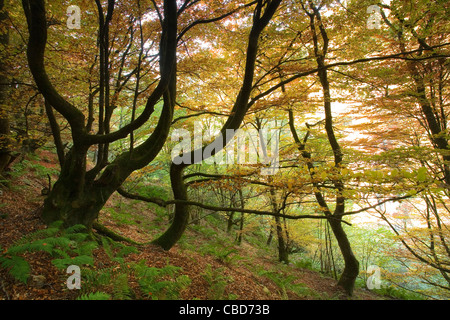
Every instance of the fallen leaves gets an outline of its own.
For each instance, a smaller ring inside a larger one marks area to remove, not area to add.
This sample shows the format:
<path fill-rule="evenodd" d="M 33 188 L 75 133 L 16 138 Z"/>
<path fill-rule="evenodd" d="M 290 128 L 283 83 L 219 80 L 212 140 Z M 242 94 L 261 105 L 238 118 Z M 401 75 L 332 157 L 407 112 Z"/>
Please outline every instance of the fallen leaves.
<path fill-rule="evenodd" d="M 139 246 L 139 251 L 128 254 L 124 259 L 123 267 L 129 269 L 132 265 L 144 259 L 149 267 L 163 268 L 168 264 L 181 268 L 180 274 L 189 277 L 190 285 L 180 293 L 180 298 L 186 300 L 198 299 L 205 300 L 210 296 L 211 286 L 205 278 L 205 271 L 209 265 L 212 270 L 221 269 L 221 276 L 226 282 L 223 297 L 235 297 L 241 300 L 256 300 L 279 299 L 283 298 L 282 290 L 271 280 L 263 276 L 257 275 L 255 271 L 243 262 L 227 263 L 212 255 L 202 254 L 176 246 L 168 252 L 154 245 Z M 0 299 L 23 300 L 68 300 L 77 299 L 80 290 L 69 290 L 66 285 L 68 275 L 62 270 L 57 268 L 51 263 L 52 257 L 46 252 L 28 252 L 23 255 L 31 266 L 31 277 L 26 284 L 15 281 L 4 269 L 0 269 Z M 40 187 L 27 186 L 14 191 L 7 189 L 3 191 L 2 202 L 7 204 L 0 208 L 0 214 L 6 214 L 0 221 L 0 246 L 4 250 L 23 236 L 46 227 L 39 217 L 39 209 L 42 201 L 36 201 L 39 197 Z M 299 283 L 304 283 L 313 290 L 330 297 L 338 295 L 340 291 L 335 280 L 323 277 L 315 272 L 293 268 L 291 271 Z M 119 225 L 105 215 L 102 219 L 105 225 L 127 237 L 140 242 L 148 241 L 153 236 L 144 230 L 144 223 L 131 226 Z M 275 258 L 268 258 L 260 255 L 257 249 L 244 242 L 241 246 L 235 246 L 238 255 L 250 258 L 254 267 L 257 265 L 267 270 L 276 270 L 278 264 Z M 122 272 L 121 266 L 111 259 L 102 247 L 94 249 L 94 269 L 111 268 L 116 268 L 116 272 Z M 136 294 L 136 299 L 153 299 L 153 292 L 142 293 L 139 286 L 139 280 L 129 271 L 130 276 L 128 280 L 129 286 Z M 288 299 L 313 299 L 309 296 L 298 296 L 291 292 L 287 292 Z M 208 239 L 198 239 L 197 235 L 186 234 L 201 245 L 201 241 L 208 241 Z M 376 299 L 377 297 L 363 292 L 359 294 L 365 299 Z M 147 211 L 146 218 L 152 219 L 152 211 Z M 140 211 L 142 220 L 142 211 L 146 208 L 142 206 Z M 28 181 L 33 181 L 31 176 L 27 176 Z M 130 203 L 130 211 L 134 208 Z"/>

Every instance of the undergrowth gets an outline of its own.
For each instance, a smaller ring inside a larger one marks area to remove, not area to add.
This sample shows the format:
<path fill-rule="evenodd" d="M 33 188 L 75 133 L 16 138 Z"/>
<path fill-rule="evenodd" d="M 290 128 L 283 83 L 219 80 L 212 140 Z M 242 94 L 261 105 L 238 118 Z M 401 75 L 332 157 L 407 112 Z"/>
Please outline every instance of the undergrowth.
<path fill-rule="evenodd" d="M 229 276 L 224 276 L 224 268 L 218 268 L 213 270 L 212 265 L 208 264 L 205 270 L 202 274 L 203 278 L 205 279 L 209 286 L 208 295 L 208 300 L 234 300 L 238 298 L 237 295 L 233 294 L 226 295 L 225 290 L 228 283 L 234 279 Z"/>
<path fill-rule="evenodd" d="M 92 256 L 92 252 L 97 246 L 96 242 L 88 239 L 89 235 L 83 225 L 77 225 L 63 229 L 61 222 L 55 222 L 47 228 L 37 231 L 26 236 L 17 241 L 14 245 L 3 251 L 0 257 L 0 267 L 8 270 L 9 274 L 17 280 L 26 284 L 30 276 L 31 269 L 29 264 L 26 260 L 23 255 L 28 252 L 45 252 L 50 255 L 52 264 L 58 268 L 63 269 L 70 265 L 93 265 L 94 261 Z"/>
<path fill-rule="evenodd" d="M 25 254 L 31 252 L 44 252 L 49 254 L 52 264 L 62 271 L 71 265 L 79 266 L 81 270 L 82 285 L 77 300 L 107 300 L 111 299 L 118 300 L 146 299 L 159 300 L 165 299 L 172 300 L 179 299 L 181 291 L 191 283 L 191 279 L 185 275 L 180 275 L 181 268 L 167 264 L 164 268 L 148 267 L 145 260 L 138 262 L 126 262 L 126 256 L 132 253 L 138 253 L 138 249 L 133 246 L 129 246 L 106 237 L 98 237 L 97 241 L 93 241 L 83 225 L 77 225 L 63 230 L 61 222 L 57 222 L 47 228 L 32 233 L 20 239 L 7 249 L 1 251 L 0 260 L 0 267 L 7 270 L 10 275 L 17 281 L 27 284 L 31 271 L 30 263 L 26 260 Z M 99 267 L 95 265 L 95 256 L 93 251 L 101 246 L 109 259 L 111 265 L 106 267 Z M 137 282 L 138 286 L 133 286 L 132 282 Z"/>

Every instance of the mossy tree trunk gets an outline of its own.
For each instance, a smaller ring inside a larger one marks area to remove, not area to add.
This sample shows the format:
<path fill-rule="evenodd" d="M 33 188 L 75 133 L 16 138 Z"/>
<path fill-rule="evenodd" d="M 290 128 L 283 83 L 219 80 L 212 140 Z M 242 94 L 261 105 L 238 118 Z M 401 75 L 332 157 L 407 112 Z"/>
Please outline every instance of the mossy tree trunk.
<path fill-rule="evenodd" d="M 27 20 L 29 35 L 27 55 L 29 67 L 38 88 L 46 100 L 47 113 L 52 121 L 52 130 L 54 135 L 59 133 L 51 108 L 55 109 L 69 124 L 72 138 L 72 147 L 66 155 L 58 153 L 61 164 L 61 173 L 44 202 L 42 217 L 48 224 L 61 219 L 67 226 L 82 224 L 90 229 L 108 199 L 118 189 L 131 173 L 146 166 L 155 158 L 162 148 L 168 136 L 173 117 L 175 102 L 176 86 L 177 12 L 176 0 L 164 0 L 164 12 L 161 24 L 162 30 L 159 43 L 160 69 L 159 81 L 148 97 L 143 111 L 126 125 L 111 133 L 110 126 L 112 112 L 115 107 L 109 103 L 110 63 L 107 53 L 111 46 L 108 32 L 115 6 L 115 0 L 108 0 L 106 13 L 98 1 L 99 25 L 99 50 L 102 57 L 99 64 L 100 80 L 99 114 L 104 114 L 104 118 L 99 116 L 99 129 L 97 134 L 89 134 L 92 127 L 93 99 L 89 99 L 90 114 L 87 123 L 83 112 L 65 99 L 53 86 L 45 69 L 44 60 L 47 38 L 47 20 L 44 0 L 23 0 L 22 3 Z M 138 146 L 133 148 L 132 138 L 129 150 L 118 155 L 109 163 L 108 150 L 111 143 L 128 137 L 148 121 L 161 97 L 163 101 L 162 111 L 156 127 L 150 136 Z M 95 167 L 88 170 L 86 163 L 88 149 L 95 145 L 101 152 Z M 135 94 L 139 92 L 139 82 L 137 80 Z M 137 69 L 141 66 L 142 55 L 140 55 Z M 145 44 L 141 39 L 141 50 Z"/>
<path fill-rule="evenodd" d="M 334 235 L 337 241 L 342 255 L 344 260 L 344 269 L 339 278 L 338 283 L 345 291 L 347 294 L 352 295 L 354 288 L 356 279 L 359 273 L 359 263 L 354 254 L 352 250 L 350 242 L 346 233 L 343 228 L 342 222 L 339 220 L 330 219 L 329 221 Z"/>

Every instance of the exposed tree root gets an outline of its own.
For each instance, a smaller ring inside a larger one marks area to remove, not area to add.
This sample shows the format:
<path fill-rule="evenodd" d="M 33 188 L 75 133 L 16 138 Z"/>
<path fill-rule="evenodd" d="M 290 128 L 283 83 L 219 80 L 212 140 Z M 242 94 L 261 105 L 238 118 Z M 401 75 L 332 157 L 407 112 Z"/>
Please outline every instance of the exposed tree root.
<path fill-rule="evenodd" d="M 123 236 L 107 228 L 101 224 L 97 222 L 94 222 L 92 227 L 99 233 L 108 237 L 115 241 L 121 241 L 129 243 L 135 245 L 145 245 L 145 243 L 139 243 L 129 238 Z"/>

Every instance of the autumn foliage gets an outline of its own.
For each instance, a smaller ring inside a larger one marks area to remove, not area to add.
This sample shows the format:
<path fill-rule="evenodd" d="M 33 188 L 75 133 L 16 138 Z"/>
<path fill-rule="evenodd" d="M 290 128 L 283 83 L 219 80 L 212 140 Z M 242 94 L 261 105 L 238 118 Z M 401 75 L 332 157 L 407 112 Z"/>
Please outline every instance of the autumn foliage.
<path fill-rule="evenodd" d="M 95 230 L 121 241 L 141 242 L 119 236 L 100 223 L 108 203 L 115 195 L 149 203 L 169 217 L 148 242 L 170 251 L 193 224 L 198 225 L 213 213 L 223 221 L 223 229 L 241 245 L 251 233 L 262 232 L 269 247 L 275 243 L 278 261 L 286 264 L 299 261 L 334 276 L 347 295 L 352 295 L 359 276 L 368 277 L 368 265 L 377 265 L 388 270 L 382 277 L 397 284 L 406 282 L 399 270 L 408 269 L 426 297 L 448 297 L 450 286 L 450 157 L 448 128 L 449 100 L 449 5 L 447 1 L 384 1 L 278 0 L 234 1 L 162 0 L 30 1 L 2 1 L 0 8 L 0 172 L 8 181 L 11 169 L 31 152 L 46 146 L 58 156 L 58 174 L 49 175 L 41 216 L 47 225 L 60 221 L 65 228 L 83 225 L 89 233 Z M 239 151 L 256 161 L 221 162 L 227 155 L 235 158 Z M 75 3 L 81 9 L 79 18 L 66 10 Z M 259 132 L 253 141 L 235 132 Z M 80 28 L 71 28 L 67 19 L 79 19 Z M 180 131 L 189 143 L 180 148 Z M 387 262 L 382 259 L 383 253 L 393 258 Z M 208 157 L 197 158 L 198 152 Z"/>

